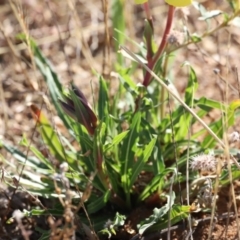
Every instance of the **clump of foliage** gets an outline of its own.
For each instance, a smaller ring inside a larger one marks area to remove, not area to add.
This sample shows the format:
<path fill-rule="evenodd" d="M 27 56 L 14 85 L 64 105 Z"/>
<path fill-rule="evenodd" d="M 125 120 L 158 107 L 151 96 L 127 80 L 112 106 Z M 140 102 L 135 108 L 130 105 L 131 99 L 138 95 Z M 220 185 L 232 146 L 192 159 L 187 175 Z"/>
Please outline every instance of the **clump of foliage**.
<path fill-rule="evenodd" d="M 36 121 L 41 136 L 50 153 L 44 155 L 38 148 L 33 146 L 24 136 L 20 144 L 30 149 L 33 156 L 24 155 L 20 150 L 3 142 L 2 146 L 10 152 L 21 163 L 25 165 L 19 184 L 26 187 L 27 191 L 35 195 L 50 199 L 55 198 L 59 199 L 61 204 L 53 209 L 34 209 L 25 214 L 64 216 L 64 221 L 73 227 L 75 223 L 70 217 L 78 215 L 85 233 L 89 238 L 93 235 L 89 229 L 93 228 L 97 235 L 106 234 L 110 237 L 117 232 L 118 227 L 123 226 L 128 212 L 147 203 L 157 206 L 150 217 L 138 222 L 138 234 L 164 229 L 188 218 L 193 211 L 212 208 L 212 194 L 207 199 L 200 199 L 205 203 L 205 207 L 193 208 L 192 204 L 198 197 L 199 189 L 205 189 L 206 180 L 211 189 L 219 180 L 221 184 L 227 184 L 229 171 L 225 170 L 216 173 L 217 165 L 213 152 L 198 161 L 200 153 L 208 153 L 218 145 L 225 147 L 221 140 L 228 127 L 234 124 L 235 111 L 239 104 L 238 100 L 228 105 L 202 97 L 196 100 L 195 95 L 198 85 L 197 77 L 193 67 L 188 62 L 182 65 L 188 69 L 188 83 L 182 101 L 180 97 L 169 89 L 173 85 L 169 75 L 170 71 L 167 67 L 169 60 L 174 51 L 191 43 L 199 42 L 206 35 L 216 31 L 212 29 L 201 36 L 193 35 L 180 43 L 177 35 L 171 29 L 176 7 L 174 1 L 166 1 L 169 9 L 164 33 L 158 48 L 153 39 L 153 23 L 149 11 L 148 1 L 144 1 L 143 5 L 147 15 L 144 33 L 144 45 L 139 45 L 139 51 L 136 55 L 122 46 L 116 68 L 119 81 L 119 86 L 114 97 L 110 97 L 110 81 L 98 74 L 99 84 L 98 98 L 94 103 L 94 107 L 90 106 L 86 97 L 72 82 L 68 89 L 62 85 L 57 74 L 32 39 L 30 42 L 36 64 L 47 85 L 52 102 L 58 115 L 64 124 L 69 134 L 67 138 L 59 133 L 51 123 L 40 107 L 32 105 L 31 109 Z M 221 118 L 202 128 L 190 136 L 188 131 L 213 109 L 217 109 L 224 113 L 224 122 Z M 117 14 L 121 15 L 121 1 L 115 1 L 113 21 L 115 26 L 121 26 L 116 31 L 115 36 L 118 42 L 123 44 L 125 26 L 118 23 Z M 134 80 L 134 72 L 137 68 L 136 61 L 139 67 L 144 64 L 148 67 L 143 69 L 143 79 L 141 84 L 136 84 Z M 232 17 L 223 12 L 225 19 L 216 29 L 227 25 L 229 21 L 235 18 L 239 12 L 239 8 L 232 4 L 234 11 Z M 204 169 L 218 175 L 220 179 L 203 177 L 199 181 L 199 173 Z M 215 13 L 205 11 L 202 19 L 209 22 Z M 128 57 L 133 61 L 132 66 L 123 67 L 124 57 Z M 42 240 L 52 233 L 38 229 L 42 234 Z M 235 170 L 233 178 L 239 177 L 240 173 L 236 166 L 232 166 Z M 177 100 L 172 107 L 169 102 L 172 96 Z M 190 169 L 189 160 L 193 158 L 193 162 Z M 27 36 L 21 35 L 20 38 L 24 40 Z M 207 159 L 210 165 L 203 163 Z M 75 231 L 72 228 L 70 236 Z M 201 5 L 194 3 L 196 7 Z M 77 144 L 78 148 L 73 147 Z"/>

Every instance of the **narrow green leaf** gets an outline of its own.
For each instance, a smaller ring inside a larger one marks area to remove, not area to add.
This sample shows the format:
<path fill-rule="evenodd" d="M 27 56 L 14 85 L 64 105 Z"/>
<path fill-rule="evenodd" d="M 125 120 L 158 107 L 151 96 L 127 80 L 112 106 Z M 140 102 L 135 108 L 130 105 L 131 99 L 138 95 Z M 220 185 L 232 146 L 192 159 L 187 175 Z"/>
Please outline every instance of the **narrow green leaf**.
<path fill-rule="evenodd" d="M 129 74 L 123 74 L 119 76 L 120 80 L 122 83 L 122 84 L 126 90 L 126 91 L 130 92 L 133 96 L 137 96 L 139 93 L 138 94 L 136 83 L 130 78 Z"/>
<path fill-rule="evenodd" d="M 104 121 L 108 126 L 107 122 L 109 113 L 108 106 L 108 100 L 109 102 L 108 95 L 108 90 L 106 82 L 101 75 L 99 78 L 100 87 L 99 85 L 99 91 L 98 108 L 98 116 L 100 121 Z"/>
<path fill-rule="evenodd" d="M 31 148 L 30 149 L 41 162 L 50 169 L 53 170 L 54 170 L 54 168 L 51 164 L 49 160 L 45 158 L 41 152 L 35 147 L 34 146 L 29 144 L 28 140 L 27 140 L 26 136 L 23 136 L 23 137 L 20 143 L 21 144 L 26 147 L 27 147 Z M 28 146 L 30 145 L 30 146 L 30 147 Z"/>
<path fill-rule="evenodd" d="M 67 161 L 69 165 L 75 169 L 77 169 L 77 164 L 75 160 L 66 155 L 66 153 L 60 141 L 58 136 L 45 115 L 43 114 L 41 110 L 36 107 L 35 105 L 31 105 L 31 109 L 37 122 L 38 126 L 38 130 L 39 130 L 44 141 L 48 147 L 51 153 L 55 156 L 58 161 L 63 162 Z"/>
<path fill-rule="evenodd" d="M 71 122 L 72 122 L 69 117 L 65 114 L 59 102 L 59 98 L 62 98 L 63 89 L 61 84 L 56 73 L 54 71 L 49 61 L 45 58 L 44 57 L 40 51 L 40 50 L 35 44 L 33 48 L 35 59 L 36 64 L 43 76 L 48 86 L 48 87 L 52 101 L 57 111 L 59 116 L 62 120 L 64 124 L 70 132 L 71 134 Z"/>
<path fill-rule="evenodd" d="M 153 193 L 157 190 L 161 191 L 163 186 L 164 186 L 164 182 L 165 176 L 172 172 L 175 172 L 176 170 L 176 168 L 166 168 L 165 170 L 154 177 L 151 181 L 145 188 L 139 196 L 138 198 L 138 202 L 144 201 L 146 199 Z"/>
<path fill-rule="evenodd" d="M 34 115 L 38 124 L 38 128 L 40 132 L 43 139 L 47 145 L 50 151 L 60 162 L 64 162 L 65 161 L 65 157 L 63 152 L 64 150 L 62 145 L 55 131 L 46 117 L 42 112 L 42 111 L 35 106 L 36 105 L 31 105 L 31 108 Z"/>
<path fill-rule="evenodd" d="M 138 142 L 141 119 L 141 114 L 142 113 L 138 112 L 134 115 L 132 122 L 130 126 L 130 130 L 128 136 L 124 140 L 122 148 L 121 160 L 122 164 L 122 170 L 121 168 L 122 175 L 122 179 L 121 179 L 124 190 L 127 195 L 127 203 L 129 207 L 130 205 L 130 195 L 131 189 L 129 188 L 130 184 L 130 180 L 131 170 L 133 168 L 135 151 L 137 140 Z"/>
<path fill-rule="evenodd" d="M 62 216 L 63 214 L 63 209 L 59 210 L 60 209 L 49 209 L 49 208 L 46 210 L 37 209 L 33 209 L 30 211 L 30 215 L 35 216 L 49 216 L 47 215 L 51 214 L 55 216 Z"/>
<path fill-rule="evenodd" d="M 187 111 L 181 107 L 180 106 L 179 110 L 182 109 L 183 113 L 183 114 L 177 116 L 181 116 L 180 117 L 177 122 L 177 123 L 173 125 L 174 127 L 174 135 L 175 141 L 177 141 L 185 139 L 189 130 L 191 123 L 192 119 L 192 115 Z M 189 107 L 193 108 L 194 106 L 194 101 L 195 93 L 198 87 L 197 77 L 195 72 L 193 68 L 192 68 L 187 61 L 186 63 L 185 61 L 184 66 L 188 66 L 189 71 L 188 84 L 186 89 L 185 90 L 185 102 Z"/>
<path fill-rule="evenodd" d="M 195 105 L 196 105 L 202 109 L 209 112 L 212 109 L 217 109 L 225 111 L 224 110 L 226 109 L 226 105 L 225 105 L 218 101 L 206 98 L 207 97 L 202 97 L 198 100 L 195 100 Z"/>
<path fill-rule="evenodd" d="M 148 145 L 147 144 L 144 150 L 143 149 L 143 154 L 142 154 L 134 165 L 133 168 L 132 172 L 132 176 L 130 178 L 130 183 L 129 188 L 131 188 L 135 181 L 137 177 L 138 177 L 144 166 L 148 160 L 150 156 L 151 155 L 157 140 L 157 136 L 153 136 L 152 140 L 151 141 Z"/>
<path fill-rule="evenodd" d="M 97 211 L 101 209 L 105 206 L 109 199 L 111 194 L 110 190 L 107 190 L 103 196 L 99 197 L 98 197 L 94 200 L 91 201 L 90 204 L 87 205 L 87 210 L 88 214 L 96 213 Z"/>
<path fill-rule="evenodd" d="M 184 65 L 189 67 L 189 71 L 188 84 L 186 89 L 185 90 L 185 103 L 190 106 L 193 106 L 194 96 L 195 93 L 198 87 L 198 83 L 196 74 L 194 70 L 189 64 L 190 63 L 185 62 Z"/>
<path fill-rule="evenodd" d="M 112 7 L 112 19 L 113 29 L 116 29 L 122 32 L 125 32 L 125 27 L 124 8 L 124 4 L 125 2 L 121 0 L 114 0 L 111 5 Z M 124 44 L 125 39 L 124 35 L 120 34 L 116 31 L 114 31 L 114 35 L 113 36 L 115 40 L 116 38 L 115 45 L 115 50 L 117 53 L 119 46 L 119 44 Z M 121 66 L 123 66 L 123 58 L 121 54 L 118 54 L 117 57 L 117 63 Z"/>
<path fill-rule="evenodd" d="M 113 139 L 110 144 L 106 145 L 104 149 L 104 152 L 109 150 L 113 147 L 117 146 L 127 135 L 129 132 L 129 130 L 122 132 L 113 138 Z"/>
<path fill-rule="evenodd" d="M 38 166 L 39 162 L 39 160 L 35 157 L 30 157 L 26 155 L 16 147 L 14 147 L 10 145 L 5 143 L 6 142 L 2 142 L 1 144 L 8 152 L 12 154 L 14 158 L 16 158 L 19 162 L 24 163 L 30 162 L 31 163 L 31 167 L 35 167 Z"/>
<path fill-rule="evenodd" d="M 222 119 L 220 119 L 209 126 L 214 133 L 221 139 L 222 139 L 224 130 L 223 122 Z M 212 136 L 208 134 L 204 139 L 202 142 L 202 148 L 204 149 L 208 149 L 208 148 L 210 149 L 214 147 L 216 142 L 216 141 Z"/>
<path fill-rule="evenodd" d="M 50 238 L 51 232 L 50 230 L 46 232 L 42 234 L 42 236 L 38 239 L 41 240 L 48 240 Z M 40 229 L 37 227 L 36 226 L 36 230 L 42 233 Z"/>
<path fill-rule="evenodd" d="M 220 182 L 221 186 L 225 186 L 229 184 L 230 184 L 230 183 L 233 179 L 233 181 L 240 178 L 240 171 L 237 169 L 232 169 L 232 180 L 229 178 L 229 174 L 228 170 L 227 170 L 221 174 L 221 178 Z"/>
<path fill-rule="evenodd" d="M 111 159 L 107 158 L 104 164 L 105 164 L 106 174 L 107 175 L 109 180 L 111 184 L 112 190 L 116 195 L 120 197 L 122 193 L 122 191 L 120 181 L 120 168 L 119 164 L 114 160 L 116 159 Z"/>

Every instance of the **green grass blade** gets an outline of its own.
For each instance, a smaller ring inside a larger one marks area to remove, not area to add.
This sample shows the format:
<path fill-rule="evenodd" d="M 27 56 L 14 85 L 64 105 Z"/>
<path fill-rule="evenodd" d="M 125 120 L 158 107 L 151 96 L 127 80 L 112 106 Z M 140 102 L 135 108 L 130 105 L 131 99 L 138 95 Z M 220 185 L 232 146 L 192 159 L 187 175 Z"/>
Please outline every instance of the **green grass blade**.
<path fill-rule="evenodd" d="M 222 110 L 226 109 L 226 105 L 218 101 L 206 98 L 207 97 L 201 97 L 200 99 L 196 100 L 195 101 L 195 105 L 204 110 L 208 112 L 213 109 L 217 109 Z"/>
<path fill-rule="evenodd" d="M 196 74 L 194 70 L 190 65 L 189 67 L 189 75 L 187 88 L 185 90 L 185 102 L 188 106 L 192 106 L 193 104 L 194 99 L 194 95 L 198 87 L 198 82 Z M 185 65 L 189 65 L 190 64 L 185 63 Z"/>
<path fill-rule="evenodd" d="M 157 190 L 161 191 L 161 190 L 164 185 L 164 179 L 166 175 L 172 172 L 174 172 L 177 170 L 174 168 L 166 168 L 165 170 L 154 177 L 151 181 L 145 188 L 139 196 L 138 198 L 138 202 L 144 201 L 146 199 L 153 193 Z"/>
<path fill-rule="evenodd" d="M 134 164 L 131 177 L 130 178 L 130 183 L 129 187 L 130 189 L 133 185 L 136 179 L 139 175 L 143 168 L 146 163 L 151 155 L 157 140 L 157 138 L 158 137 L 154 136 L 153 137 L 149 144 L 145 146 L 145 149 L 143 151 L 142 155 L 141 155 L 136 163 L 137 164 Z"/>
<path fill-rule="evenodd" d="M 112 3 L 112 19 L 113 29 L 116 29 L 124 33 L 125 31 L 125 27 L 124 8 L 124 1 L 120 0 L 114 0 Z M 115 31 L 113 36 L 115 40 L 116 38 L 115 45 L 115 50 L 117 53 L 120 44 L 124 44 L 125 40 L 125 38 L 123 34 L 119 34 L 119 32 Z M 117 57 L 117 63 L 121 66 L 123 66 L 123 56 L 120 54 L 118 54 Z"/>
<path fill-rule="evenodd" d="M 129 130 L 122 132 L 113 138 L 113 139 L 110 144 L 106 144 L 104 148 L 104 152 L 108 151 L 109 150 L 114 147 L 115 147 L 126 137 L 129 132 Z"/>
<path fill-rule="evenodd" d="M 43 156 L 43 155 L 37 148 L 32 145 L 29 144 L 29 143 L 26 137 L 24 135 L 20 143 L 21 144 L 26 147 L 27 147 L 31 148 L 30 149 L 39 160 L 40 161 L 44 164 L 44 166 L 48 167 L 50 170 L 54 170 L 54 168 L 51 164 L 49 160 Z M 30 147 L 28 146 L 30 145 L 30 146 Z"/>
<path fill-rule="evenodd" d="M 63 152 L 64 150 L 62 145 L 56 133 L 51 124 L 41 110 L 39 109 L 34 105 L 32 105 L 31 108 L 33 112 L 35 115 L 39 130 L 43 139 L 47 145 L 52 155 L 53 154 L 60 162 L 64 162 L 65 161 L 65 157 Z"/>
<path fill-rule="evenodd" d="M 54 155 L 58 161 L 62 162 L 61 163 L 66 161 L 71 166 L 76 169 L 76 162 L 68 156 L 67 156 L 63 146 L 59 139 L 59 136 L 58 136 L 45 115 L 43 114 L 41 110 L 36 107 L 35 105 L 31 105 L 31 108 L 34 115 L 36 119 L 38 127 L 38 129 L 44 141 L 48 147 L 52 155 Z"/>
<path fill-rule="evenodd" d="M 26 155 L 16 147 L 11 146 L 11 145 L 4 143 L 6 142 L 1 142 L 0 145 L 1 146 L 5 148 L 10 154 L 20 162 L 24 163 L 25 161 L 28 162 L 32 163 L 33 165 L 31 166 L 36 166 L 38 164 L 38 160 L 34 157 L 30 157 Z"/>
<path fill-rule="evenodd" d="M 30 38 L 30 44 L 34 54 L 36 66 L 37 66 L 41 73 L 44 78 L 45 82 L 47 83 L 51 98 L 54 105 L 57 111 L 59 116 L 62 120 L 67 129 L 71 131 L 69 132 L 72 133 L 71 130 L 71 119 L 66 115 L 62 109 L 61 105 L 59 103 L 59 98 L 62 98 L 63 89 L 58 77 L 56 73 L 53 69 L 49 60 L 45 58 L 35 42 L 34 39 Z M 17 38 L 18 38 L 26 42 L 26 38 L 27 38 L 25 34 L 18 34 Z"/>
<path fill-rule="evenodd" d="M 71 124 L 72 120 L 66 115 L 61 106 L 58 99 L 62 98 L 63 90 L 62 86 L 59 80 L 57 75 L 52 68 L 51 65 L 47 59 L 45 59 L 37 46 L 34 46 L 35 61 L 38 68 L 43 76 L 46 83 L 47 83 L 51 98 L 55 108 L 56 109 L 59 116 L 68 130 L 71 132 Z"/>
<path fill-rule="evenodd" d="M 132 169 L 134 164 L 134 160 L 136 148 L 136 144 L 138 140 L 139 136 L 140 127 L 141 119 L 141 113 L 137 111 L 134 116 L 131 124 L 129 133 L 127 137 L 128 138 L 125 138 L 123 143 L 121 156 L 122 168 L 121 170 L 122 174 L 121 179 L 123 188 L 127 198 L 127 205 L 130 206 L 130 195 L 131 189 L 129 188 L 130 184 L 130 178 Z"/>
<path fill-rule="evenodd" d="M 181 107 L 179 107 L 183 110 L 183 114 L 179 115 L 180 117 L 177 124 L 174 124 L 174 134 L 175 141 L 177 141 L 185 139 L 189 130 L 190 125 L 193 117 L 192 116 L 190 113 Z M 185 102 L 189 107 L 193 108 L 194 106 L 194 101 L 195 93 L 198 87 L 198 83 L 196 74 L 193 68 L 187 63 L 184 64 L 189 66 L 189 71 L 188 84 L 186 89 L 185 90 Z M 176 125 L 177 127 L 176 129 L 175 127 Z"/>
<path fill-rule="evenodd" d="M 104 80 L 102 76 L 100 76 L 99 79 L 100 86 L 99 87 L 99 91 L 98 108 L 98 116 L 100 121 L 104 121 L 108 127 L 108 117 L 109 113 L 108 106 L 109 99 L 108 98 L 108 89 L 106 81 Z"/>
<path fill-rule="evenodd" d="M 111 194 L 110 190 L 107 190 L 103 196 L 99 197 L 95 198 L 97 199 L 91 201 L 90 204 L 87 205 L 88 214 L 91 214 L 96 212 L 103 208 L 105 206 L 109 199 Z"/>

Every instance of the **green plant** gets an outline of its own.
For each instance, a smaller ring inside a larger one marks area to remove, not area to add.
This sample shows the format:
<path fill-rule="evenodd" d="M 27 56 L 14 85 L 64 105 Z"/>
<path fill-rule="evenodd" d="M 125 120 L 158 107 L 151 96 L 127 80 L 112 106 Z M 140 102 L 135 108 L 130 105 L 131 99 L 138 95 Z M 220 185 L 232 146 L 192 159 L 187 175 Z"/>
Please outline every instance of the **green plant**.
<path fill-rule="evenodd" d="M 32 157 L 25 155 L 15 147 L 10 146 L 4 142 L 2 144 L 18 161 L 31 169 L 24 170 L 19 183 L 24 185 L 29 192 L 40 196 L 52 198 L 67 198 L 70 190 L 72 195 L 71 201 L 77 200 L 81 207 L 85 206 L 96 231 L 103 229 L 103 223 L 109 218 L 113 218 L 116 213 L 111 211 L 100 218 L 96 219 L 94 214 L 105 210 L 109 206 L 113 206 L 119 211 L 129 211 L 147 201 L 155 194 L 164 202 L 163 206 L 154 209 L 153 215 L 139 224 L 139 233 L 142 234 L 146 231 L 160 230 L 179 221 L 188 217 L 191 211 L 189 203 L 180 201 L 182 188 L 178 194 L 168 190 L 183 183 L 195 180 L 198 176 L 195 171 L 190 172 L 187 178 L 185 172 L 190 158 L 200 153 L 214 149 L 229 127 L 234 124 L 235 109 L 239 106 L 239 101 L 233 102 L 228 105 L 205 98 L 196 99 L 195 95 L 198 85 L 197 77 L 193 67 L 188 62 L 182 65 L 187 68 L 189 73 L 188 82 L 183 99 L 184 103 L 190 108 L 195 110 L 197 117 L 204 118 L 211 109 L 217 109 L 225 115 L 225 122 L 221 118 L 211 123 L 208 128 L 204 127 L 188 138 L 188 132 L 198 123 L 191 111 L 186 110 L 182 104 L 176 103 L 174 107 L 170 107 L 168 92 L 155 81 L 151 70 L 159 75 L 163 83 L 169 84 L 167 65 L 172 51 L 169 47 L 168 37 L 173 19 L 175 7 L 169 6 L 166 28 L 161 42 L 155 54 L 152 41 L 153 27 L 149 14 L 145 27 L 145 47 L 139 50 L 139 54 L 133 56 L 140 56 L 145 60 L 150 71 L 144 71 L 144 78 L 141 86 L 134 82 L 131 68 L 118 67 L 119 87 L 114 98 L 110 99 L 109 89 L 110 83 L 99 74 L 99 84 L 98 100 L 94 109 L 89 104 L 86 97 L 73 83 L 67 89 L 62 86 L 56 73 L 32 39 L 31 46 L 35 59 L 36 65 L 42 74 L 49 90 L 50 97 L 58 115 L 63 122 L 69 134 L 81 148 L 75 149 L 67 137 L 57 132 L 42 110 L 33 104 L 31 109 L 36 120 L 40 134 L 50 153 L 47 157 L 35 147 L 24 137 L 21 142 L 22 146 L 29 147 L 33 155 Z M 124 224 L 124 217 L 117 214 L 113 225 L 102 231 L 110 234 L 115 234 L 115 228 Z M 190 40 L 175 48 L 175 50 L 202 39 L 191 35 Z M 220 180 L 223 185 L 227 183 L 226 171 L 222 171 Z M 125 38 L 123 33 L 118 32 L 118 40 L 122 43 Z M 31 171 L 35 171 L 44 177 L 38 179 Z M 121 2 L 117 1 L 119 5 L 115 6 L 117 12 L 121 11 Z M 79 212 L 81 219 L 87 223 L 83 212 Z M 233 178 L 239 178 L 240 171 L 237 169 Z M 234 17 L 228 17 L 222 26 L 227 24 Z M 117 59 L 120 66 L 123 62 L 122 55 Z M 67 163 L 69 169 L 62 170 L 63 163 Z M 149 179 L 141 186 L 143 176 Z M 214 136 L 209 134 L 202 140 L 206 133 L 215 132 Z M 166 105 L 170 108 L 170 113 L 165 112 Z M 124 31 L 122 19 L 120 31 Z M 25 40 L 27 36 L 21 35 L 20 39 Z M 207 20 L 213 15 L 209 15 L 202 20 Z M 236 18 L 238 10 L 232 15 Z M 202 37 L 215 31 L 211 30 Z M 55 160 L 51 161 L 51 155 Z M 60 187 L 60 192 L 56 191 Z"/>

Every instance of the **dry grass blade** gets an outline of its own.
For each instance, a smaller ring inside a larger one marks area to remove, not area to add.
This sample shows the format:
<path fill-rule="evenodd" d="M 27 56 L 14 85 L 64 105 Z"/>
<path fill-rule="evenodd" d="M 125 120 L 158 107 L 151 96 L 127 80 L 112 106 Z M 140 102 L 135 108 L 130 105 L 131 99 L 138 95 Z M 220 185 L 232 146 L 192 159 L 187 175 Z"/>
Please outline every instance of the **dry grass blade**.
<path fill-rule="evenodd" d="M 8 51 L 10 48 L 10 52 L 11 52 L 13 56 L 15 61 L 18 62 L 22 72 L 23 72 L 25 79 L 27 79 L 30 84 L 34 90 L 35 89 L 38 88 L 38 87 L 35 81 L 31 80 L 31 79 L 28 74 L 24 68 L 22 64 L 21 57 L 19 53 L 16 49 L 16 47 L 12 42 L 10 38 L 5 34 L 5 30 L 3 26 L 1 20 L 0 23 L 0 33 L 1 31 L 8 45 Z"/>
<path fill-rule="evenodd" d="M 26 22 L 26 18 L 24 18 L 24 14 L 21 3 L 17 1 L 15 5 L 12 0 L 9 1 L 9 2 L 14 14 L 18 21 L 20 25 L 22 30 L 24 33 L 26 37 L 27 47 L 28 52 L 31 59 L 31 61 L 32 67 L 34 71 L 34 75 L 36 72 L 36 67 L 30 42 L 30 35 L 28 29 L 27 23 Z M 39 85 L 37 82 L 30 79 L 29 80 L 32 86 L 35 91 L 39 90 Z M 15 49 L 15 53 L 16 55 L 16 51 Z"/>
<path fill-rule="evenodd" d="M 106 75 L 106 78 L 109 78 L 111 66 L 111 62 L 110 45 L 110 38 L 108 22 L 109 12 L 108 13 L 109 4 L 108 0 L 102 0 L 102 5 L 104 16 L 104 20 L 105 38 L 105 43 L 103 51 L 103 57 L 102 72 L 105 77 Z"/>
<path fill-rule="evenodd" d="M 75 1 L 73 0 L 69 0 L 67 1 L 70 9 L 73 13 L 73 15 L 74 19 L 77 24 L 78 28 L 76 31 L 77 36 L 80 40 L 82 45 L 82 52 L 86 59 L 90 67 L 91 65 L 93 70 L 97 68 L 97 64 L 95 62 L 93 58 L 90 50 L 87 46 L 87 45 L 86 41 L 83 35 L 82 29 L 81 22 L 75 8 Z"/>

